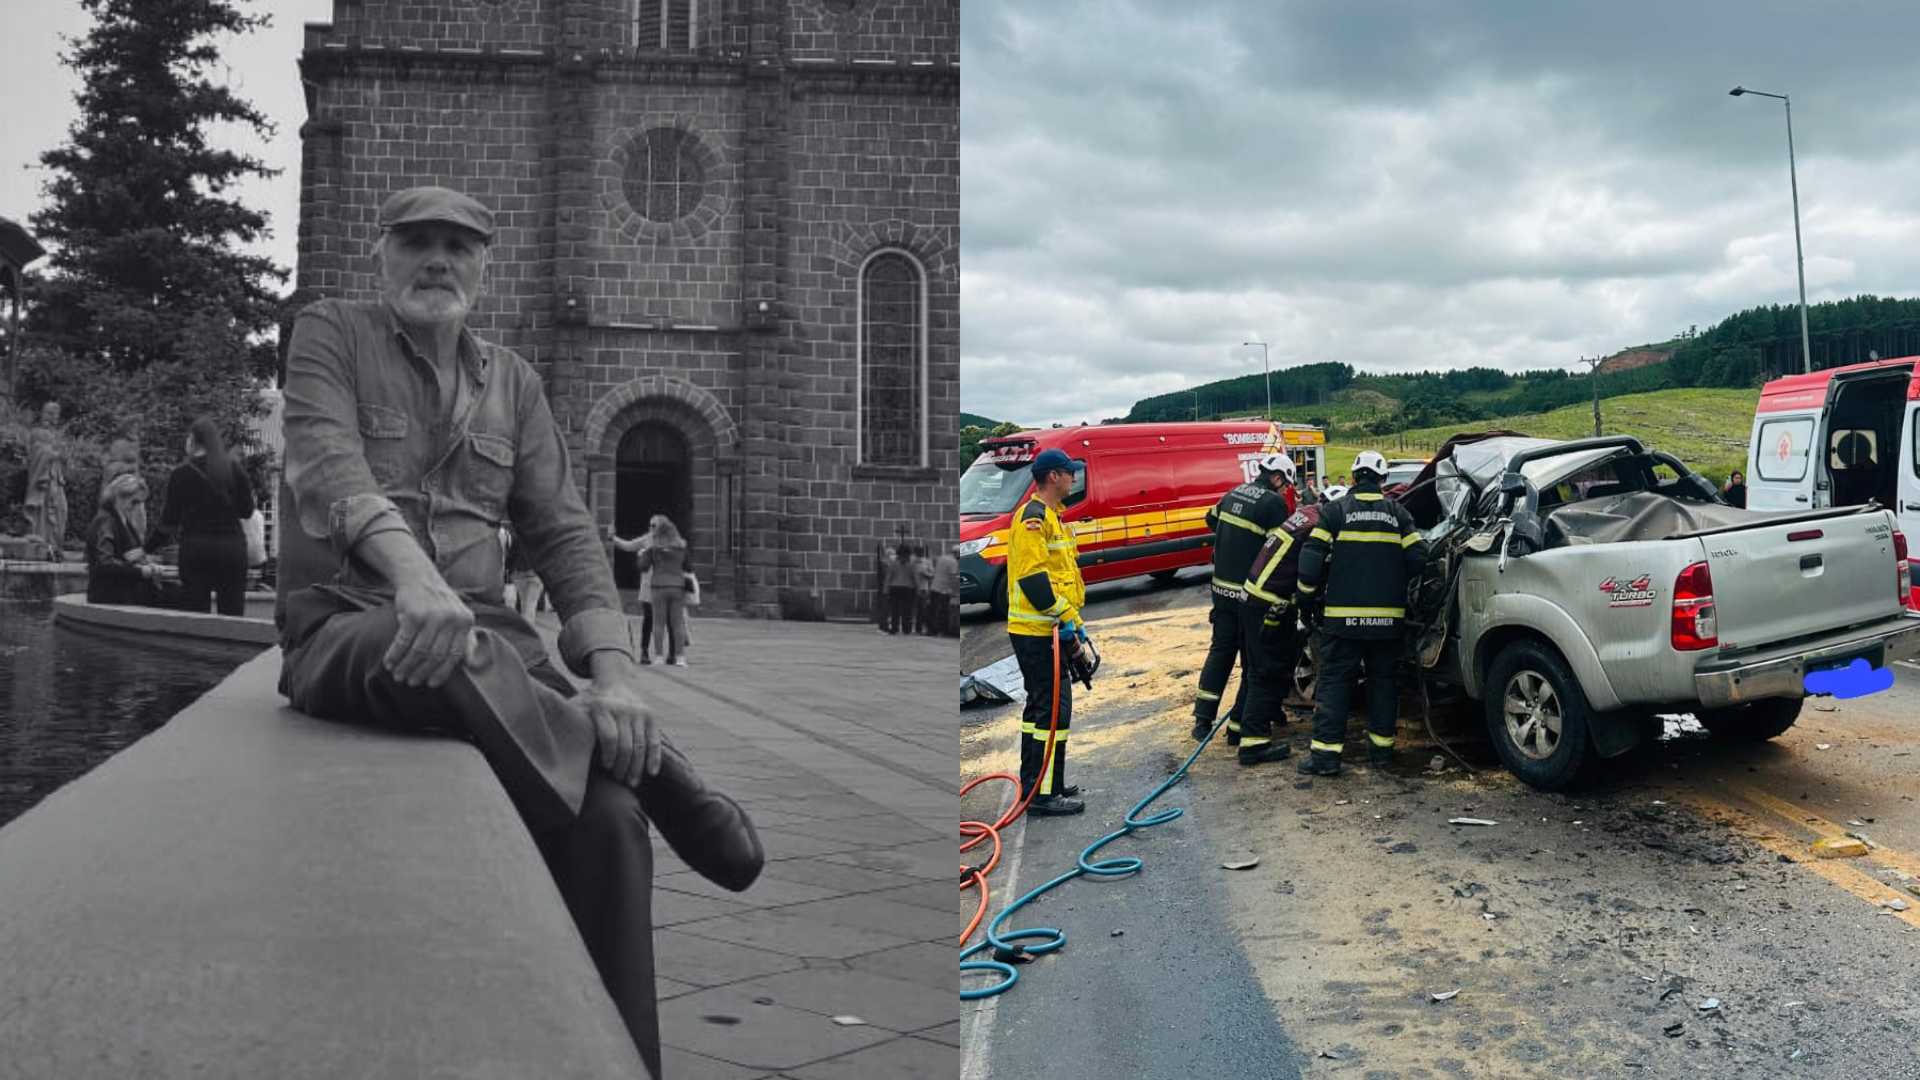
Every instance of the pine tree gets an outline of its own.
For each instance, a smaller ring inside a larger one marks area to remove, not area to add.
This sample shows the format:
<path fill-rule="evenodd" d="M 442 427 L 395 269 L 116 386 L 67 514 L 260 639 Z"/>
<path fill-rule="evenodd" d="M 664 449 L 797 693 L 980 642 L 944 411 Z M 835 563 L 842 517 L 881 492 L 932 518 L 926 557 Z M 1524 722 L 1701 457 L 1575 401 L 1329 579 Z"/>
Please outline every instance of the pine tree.
<path fill-rule="evenodd" d="M 95 22 L 84 38 L 69 41 L 63 59 L 81 74 L 80 113 L 64 144 L 40 156 L 54 176 L 45 186 L 46 206 L 31 217 L 35 233 L 51 250 L 49 269 L 34 285 L 28 329 L 46 361 L 22 366 L 23 399 L 60 398 L 79 428 L 103 440 L 119 428 L 139 427 L 172 444 L 195 414 L 212 413 L 236 436 L 250 407 L 245 388 L 274 367 L 275 283 L 286 275 L 269 260 L 240 250 L 267 234 L 267 219 L 228 193 L 236 180 L 277 175 L 256 156 L 212 147 L 209 130 L 222 123 L 263 140 L 274 132 L 268 118 L 211 77 L 219 60 L 217 35 L 243 35 L 267 24 L 267 17 L 242 13 L 232 0 L 81 0 Z"/>

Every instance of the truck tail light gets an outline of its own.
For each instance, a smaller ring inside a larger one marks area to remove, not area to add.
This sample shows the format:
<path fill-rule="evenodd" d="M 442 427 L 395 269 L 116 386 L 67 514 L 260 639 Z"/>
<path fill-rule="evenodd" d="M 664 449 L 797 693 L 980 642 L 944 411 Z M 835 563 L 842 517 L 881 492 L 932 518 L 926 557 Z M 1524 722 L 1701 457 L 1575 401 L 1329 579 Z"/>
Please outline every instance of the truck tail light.
<path fill-rule="evenodd" d="M 1893 534 L 1893 539 L 1896 562 L 1896 584 L 1897 594 L 1906 608 L 1920 610 L 1920 591 L 1914 590 L 1907 543 L 1904 533 L 1896 530 Z"/>
<path fill-rule="evenodd" d="M 1680 651 L 1697 651 L 1718 646 L 1716 613 L 1712 592 L 1713 587 L 1708 563 L 1703 561 L 1689 565 L 1677 576 L 1673 597 L 1671 620 L 1671 642 L 1674 649 Z"/>

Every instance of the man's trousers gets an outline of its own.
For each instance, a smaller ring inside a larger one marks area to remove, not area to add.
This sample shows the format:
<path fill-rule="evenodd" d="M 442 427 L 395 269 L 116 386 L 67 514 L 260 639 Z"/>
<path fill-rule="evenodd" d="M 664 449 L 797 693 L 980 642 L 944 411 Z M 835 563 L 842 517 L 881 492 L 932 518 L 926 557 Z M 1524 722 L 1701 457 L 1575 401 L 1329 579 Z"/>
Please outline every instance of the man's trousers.
<path fill-rule="evenodd" d="M 1022 798 L 1037 786 L 1039 796 L 1057 794 L 1065 787 L 1064 770 L 1072 707 L 1072 682 L 1067 673 L 1064 651 L 1059 661 L 1059 710 L 1051 766 L 1042 774 L 1052 717 L 1055 681 L 1054 637 L 1009 634 L 1022 675 L 1026 696 L 1022 720 L 1020 778 Z"/>
<path fill-rule="evenodd" d="M 1253 642 L 1243 659 L 1240 729 L 1242 747 L 1256 747 L 1271 741 L 1275 724 L 1286 724 L 1284 703 L 1290 688 L 1301 644 L 1292 608 L 1279 612 L 1279 625 L 1269 631 L 1265 626 L 1265 605 L 1248 604 L 1245 617 L 1252 623 Z"/>
<path fill-rule="evenodd" d="M 481 750 L 532 832 L 592 957 L 645 1063 L 656 1077 L 661 1069 L 651 920 L 652 862 L 648 817 L 665 811 L 592 766 L 596 745 L 590 724 L 571 699 L 576 689 L 550 662 L 536 632 L 505 606 L 474 604 L 477 655 L 437 690 L 394 683 L 381 662 L 398 628 L 391 603 L 369 605 L 340 590 L 308 588 L 288 596 L 282 690 L 296 709 L 316 717 L 407 730 L 436 730 L 469 737 Z"/>
<path fill-rule="evenodd" d="M 1284 722 L 1283 703 L 1292 667 L 1291 658 L 1282 667 L 1274 649 L 1262 641 L 1265 605 L 1214 593 L 1210 615 L 1211 635 L 1193 711 L 1195 719 L 1211 725 L 1217 720 L 1221 697 L 1237 657 L 1241 667 L 1241 681 L 1229 718 L 1228 731 L 1237 738 L 1246 736 L 1249 724 L 1258 724 L 1259 738 L 1269 738 L 1274 720 Z"/>
<path fill-rule="evenodd" d="M 1402 649 L 1401 638 L 1367 639 L 1338 637 L 1322 632 L 1318 639 L 1319 653 L 1311 750 L 1337 754 L 1342 753 L 1354 686 L 1364 666 L 1367 685 L 1369 742 L 1373 746 L 1391 749 L 1394 745 L 1398 704 L 1396 668 Z"/>

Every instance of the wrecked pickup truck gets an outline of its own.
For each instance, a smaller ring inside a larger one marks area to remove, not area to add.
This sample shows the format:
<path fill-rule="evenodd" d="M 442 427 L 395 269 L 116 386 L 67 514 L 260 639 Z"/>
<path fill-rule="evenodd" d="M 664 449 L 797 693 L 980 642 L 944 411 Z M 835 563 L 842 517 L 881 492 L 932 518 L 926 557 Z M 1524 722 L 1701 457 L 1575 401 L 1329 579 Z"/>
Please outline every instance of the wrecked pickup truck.
<path fill-rule="evenodd" d="M 1409 590 L 1409 650 L 1427 682 L 1450 686 L 1481 705 L 1490 737 L 1506 765 L 1528 784 L 1545 789 L 1565 788 L 1591 762 L 1625 753 L 1658 731 L 1658 713 L 1691 712 L 1715 735 L 1766 740 L 1787 731 L 1800 713 L 1809 673 L 1844 668 L 1861 658 L 1877 670 L 1920 652 L 1920 612 L 1910 611 L 1906 542 L 1891 513 L 1872 505 L 1814 511 L 1761 512 L 1727 506 L 1709 483 L 1673 457 L 1625 436 L 1559 442 L 1493 433 L 1450 440 L 1399 497 L 1423 531 L 1431 559 Z"/>

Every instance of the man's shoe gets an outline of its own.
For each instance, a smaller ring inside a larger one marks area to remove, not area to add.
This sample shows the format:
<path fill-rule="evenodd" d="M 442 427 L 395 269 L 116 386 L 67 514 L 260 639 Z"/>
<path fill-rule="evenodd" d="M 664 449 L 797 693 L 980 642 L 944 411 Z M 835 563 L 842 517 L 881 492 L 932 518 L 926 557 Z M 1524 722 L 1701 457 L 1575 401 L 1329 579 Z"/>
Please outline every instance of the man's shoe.
<path fill-rule="evenodd" d="M 642 665 L 651 665 L 652 662 L 650 658 L 647 654 L 643 653 L 639 658 L 638 662 Z"/>
<path fill-rule="evenodd" d="M 1196 717 L 1190 733 L 1193 740 L 1197 742 L 1204 741 L 1212 730 L 1214 725 L 1212 722 Z"/>
<path fill-rule="evenodd" d="M 1063 795 L 1062 794 L 1036 796 L 1028 806 L 1027 813 L 1031 815 L 1046 816 L 1066 816 L 1078 814 L 1084 811 L 1085 807 L 1083 801 Z"/>
<path fill-rule="evenodd" d="M 1240 745 L 1242 736 L 1240 732 L 1229 725 L 1226 730 L 1224 738 L 1226 743 L 1229 747 L 1236 747 Z"/>
<path fill-rule="evenodd" d="M 1056 793 L 1065 797 L 1074 797 L 1079 795 L 1081 788 L 1077 785 L 1065 785 Z"/>
<path fill-rule="evenodd" d="M 660 770 L 655 776 L 643 778 L 637 790 L 642 810 L 681 860 L 708 880 L 736 892 L 746 889 L 757 877 L 765 863 L 765 851 L 748 815 L 732 799 L 706 786 L 684 754 L 663 737 Z"/>
<path fill-rule="evenodd" d="M 1262 745 L 1241 747 L 1238 752 L 1238 763 L 1243 766 L 1252 766 L 1281 760 L 1290 756 L 1291 749 L 1288 744 L 1281 742 L 1269 742 Z"/>
<path fill-rule="evenodd" d="M 1377 767 L 1389 767 L 1395 762 L 1395 748 L 1388 747 L 1370 746 L 1368 756 L 1369 765 Z"/>
<path fill-rule="evenodd" d="M 1329 777 L 1339 775 L 1341 768 L 1339 755 L 1326 751 L 1313 751 L 1298 765 L 1298 771 L 1303 774 Z"/>

